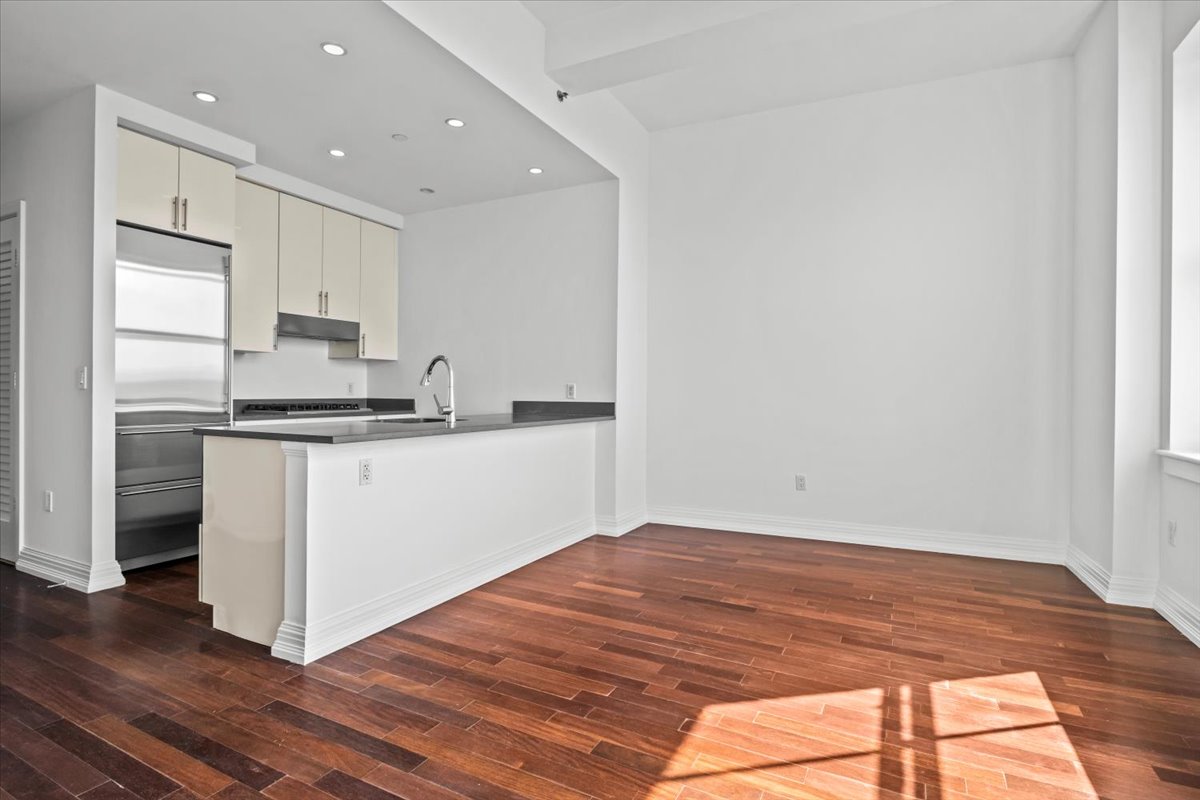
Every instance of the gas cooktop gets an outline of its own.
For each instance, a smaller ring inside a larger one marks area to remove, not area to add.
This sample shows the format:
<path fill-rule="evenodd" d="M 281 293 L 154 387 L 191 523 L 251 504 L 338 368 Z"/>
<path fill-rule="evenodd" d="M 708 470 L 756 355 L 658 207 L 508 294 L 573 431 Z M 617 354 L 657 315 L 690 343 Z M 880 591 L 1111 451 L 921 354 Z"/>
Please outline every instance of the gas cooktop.
<path fill-rule="evenodd" d="M 287 416 L 317 416 L 360 415 L 372 413 L 372 409 L 366 407 L 358 402 L 349 401 L 347 402 L 301 402 L 255 403 L 248 404 L 242 408 L 242 415 Z"/>

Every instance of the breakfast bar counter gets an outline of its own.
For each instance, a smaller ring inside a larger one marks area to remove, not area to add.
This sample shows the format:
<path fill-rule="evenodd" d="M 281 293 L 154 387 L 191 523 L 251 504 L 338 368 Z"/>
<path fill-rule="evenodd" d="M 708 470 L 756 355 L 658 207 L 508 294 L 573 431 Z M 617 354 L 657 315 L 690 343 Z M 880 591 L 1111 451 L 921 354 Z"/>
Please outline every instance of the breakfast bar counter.
<path fill-rule="evenodd" d="M 612 403 L 514 404 L 513 414 L 463 415 L 451 429 L 442 421 L 334 421 L 196 429 L 203 438 L 204 466 L 200 562 L 200 600 L 212 605 L 215 628 L 271 647 L 274 656 L 305 664 L 595 533 L 596 442 L 614 419 Z"/>

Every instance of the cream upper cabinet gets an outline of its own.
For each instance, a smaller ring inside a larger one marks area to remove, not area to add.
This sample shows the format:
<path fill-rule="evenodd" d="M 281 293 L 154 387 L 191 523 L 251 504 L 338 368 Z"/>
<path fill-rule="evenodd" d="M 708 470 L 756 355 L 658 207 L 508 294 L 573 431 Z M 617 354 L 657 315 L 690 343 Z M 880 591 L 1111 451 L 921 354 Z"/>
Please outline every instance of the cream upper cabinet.
<path fill-rule="evenodd" d="M 279 192 L 237 179 L 236 184 L 236 206 L 231 275 L 231 339 L 234 350 L 266 352 L 276 349 L 277 296 L 279 273 L 279 213 L 280 197 Z"/>
<path fill-rule="evenodd" d="M 235 169 L 233 165 L 180 147 L 178 177 L 180 203 L 179 216 L 179 230 L 195 237 L 226 243 L 232 242 L 235 223 Z"/>
<path fill-rule="evenodd" d="M 334 319 L 349 321 L 359 321 L 360 253 L 361 245 L 360 218 L 329 208 L 323 208 L 322 285 L 324 296 L 324 316 Z"/>
<path fill-rule="evenodd" d="M 177 230 L 178 210 L 179 147 L 122 128 L 118 128 L 118 162 L 116 215 L 118 220 L 148 227 L 172 231 Z"/>
<path fill-rule="evenodd" d="M 119 221 L 180 233 L 223 243 L 232 243 L 234 230 L 235 170 L 231 164 L 118 127 L 117 217 Z"/>
<path fill-rule="evenodd" d="M 311 316 L 324 316 L 324 301 L 322 284 L 323 206 L 285 194 L 279 194 L 279 249 L 278 312 Z"/>
<path fill-rule="evenodd" d="M 396 360 L 398 356 L 398 318 L 397 314 L 398 296 L 398 271 L 397 230 L 363 219 L 361 229 L 360 347 L 359 358 Z"/>

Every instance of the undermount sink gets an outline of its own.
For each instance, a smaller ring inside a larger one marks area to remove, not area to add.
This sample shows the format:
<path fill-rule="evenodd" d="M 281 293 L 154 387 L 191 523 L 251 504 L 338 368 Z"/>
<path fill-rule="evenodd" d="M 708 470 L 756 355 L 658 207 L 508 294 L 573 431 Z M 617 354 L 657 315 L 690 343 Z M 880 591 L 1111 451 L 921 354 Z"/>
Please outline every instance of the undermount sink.
<path fill-rule="evenodd" d="M 381 421 L 392 423 L 410 424 L 425 423 L 446 423 L 445 417 L 435 417 L 433 418 L 397 418 L 382 420 Z M 459 422 L 465 421 L 465 418 L 459 418 Z"/>

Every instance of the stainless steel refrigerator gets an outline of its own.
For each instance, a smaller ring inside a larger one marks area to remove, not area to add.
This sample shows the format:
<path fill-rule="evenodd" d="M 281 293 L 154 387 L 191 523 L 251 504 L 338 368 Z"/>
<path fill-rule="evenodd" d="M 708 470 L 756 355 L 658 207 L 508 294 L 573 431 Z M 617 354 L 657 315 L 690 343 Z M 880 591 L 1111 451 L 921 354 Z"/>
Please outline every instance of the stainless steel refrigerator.
<path fill-rule="evenodd" d="M 196 553 L 201 512 L 202 439 L 191 432 L 195 426 L 230 421 L 230 376 L 228 271 L 230 248 L 121 225 L 117 225 L 115 345 L 116 441 L 116 558 L 125 570 Z"/>

